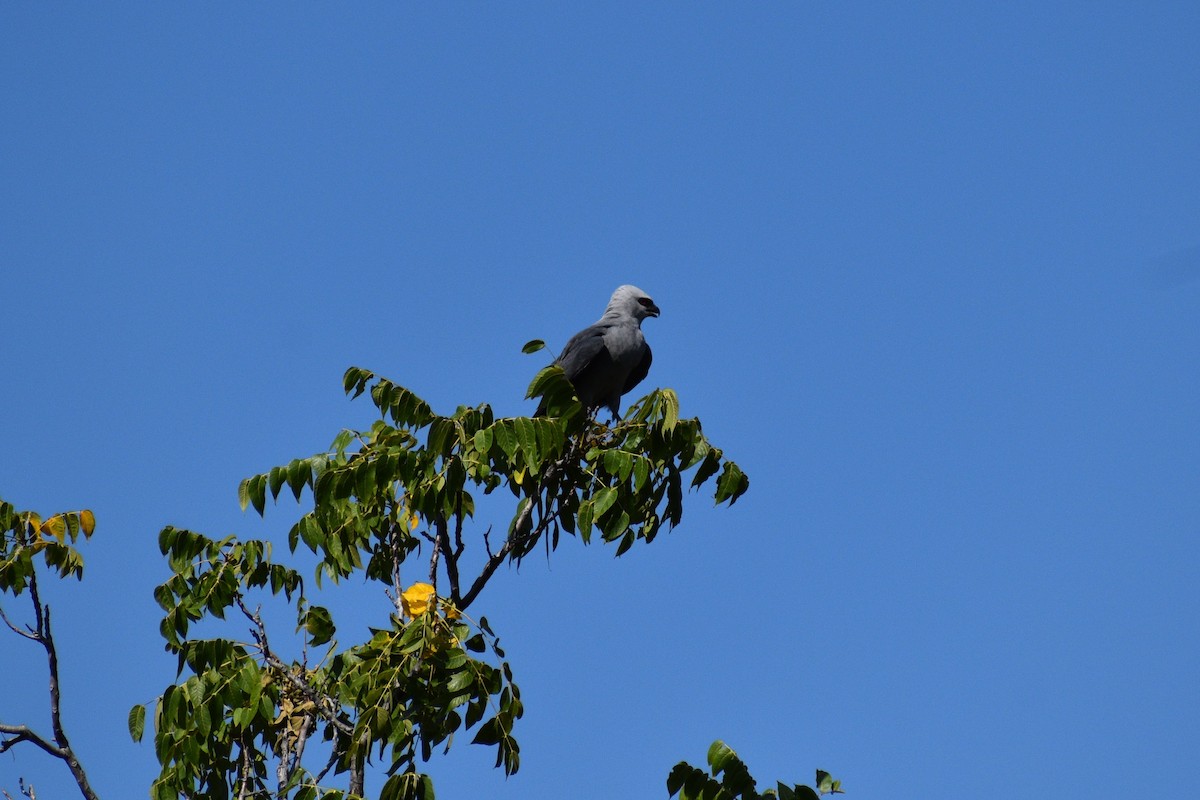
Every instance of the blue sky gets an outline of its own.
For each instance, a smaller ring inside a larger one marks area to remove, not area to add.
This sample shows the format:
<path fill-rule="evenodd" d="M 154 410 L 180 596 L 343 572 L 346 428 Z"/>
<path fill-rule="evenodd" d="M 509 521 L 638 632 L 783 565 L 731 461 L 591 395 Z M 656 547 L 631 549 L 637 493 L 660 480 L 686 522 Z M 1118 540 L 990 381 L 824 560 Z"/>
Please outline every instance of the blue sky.
<path fill-rule="evenodd" d="M 648 384 L 676 388 L 684 410 L 751 475 L 751 491 L 730 511 L 694 494 L 679 530 L 623 557 L 569 540 L 552 559 L 501 572 L 478 605 L 501 634 L 526 700 L 522 770 L 506 782 L 486 749 L 463 744 L 430 765 L 441 797 L 660 797 L 669 767 L 724 738 L 763 780 L 808 780 L 817 766 L 842 778 L 850 798 L 1087 797 L 1116 791 L 1187 797 L 1199 742 L 1200 425 L 1200 157 L 1200 6 L 1160 3 L 450 5 L 6 4 L 0 11 L 0 244 L 3 286 L 0 498 L 41 512 L 90 506 L 99 519 L 84 583 L 53 589 L 70 734 L 103 797 L 140 797 L 157 771 L 151 744 L 129 742 L 124 715 L 170 682 L 175 661 L 162 652 L 151 589 L 167 575 L 154 543 L 163 524 L 281 540 L 297 510 L 285 504 L 261 521 L 237 511 L 240 478 L 324 448 L 341 427 L 369 425 L 370 405 L 343 398 L 339 376 L 352 363 L 391 377 L 443 409 L 489 401 L 504 415 L 530 411 L 523 389 L 546 358 L 519 353 L 534 336 L 557 348 L 626 281 L 648 290 L 664 312 L 645 326 L 656 356 Z M 40 661 L 12 636 L 0 648 L 3 720 L 45 724 Z M 0 789 L 29 777 L 46 798 L 74 793 L 62 768 L 24 747 L 0 756 Z M 386 618 L 387 598 L 355 583 L 336 600 L 343 639 Z"/>

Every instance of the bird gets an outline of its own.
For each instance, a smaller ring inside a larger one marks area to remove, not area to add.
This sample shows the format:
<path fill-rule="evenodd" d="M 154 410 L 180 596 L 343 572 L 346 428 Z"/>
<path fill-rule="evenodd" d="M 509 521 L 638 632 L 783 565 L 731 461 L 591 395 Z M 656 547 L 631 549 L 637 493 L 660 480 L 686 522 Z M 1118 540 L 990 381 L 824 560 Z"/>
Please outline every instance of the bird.
<path fill-rule="evenodd" d="M 614 291 L 603 314 L 597 322 L 583 329 L 570 338 L 553 364 L 560 366 L 572 384 L 579 400 L 589 415 L 604 406 L 612 413 L 614 419 L 619 418 L 620 398 L 639 384 L 647 375 L 652 362 L 652 353 L 641 329 L 641 322 L 648 317 L 659 317 L 660 309 L 644 291 L 633 285 L 621 285 Z M 544 407 L 539 407 L 538 414 L 544 414 Z"/>

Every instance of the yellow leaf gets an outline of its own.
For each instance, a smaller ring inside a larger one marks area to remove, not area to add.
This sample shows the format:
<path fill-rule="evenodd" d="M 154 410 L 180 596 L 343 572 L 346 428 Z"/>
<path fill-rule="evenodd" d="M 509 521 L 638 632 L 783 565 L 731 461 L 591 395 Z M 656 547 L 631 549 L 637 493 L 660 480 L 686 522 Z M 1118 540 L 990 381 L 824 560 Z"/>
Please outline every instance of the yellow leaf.
<path fill-rule="evenodd" d="M 420 522 L 420 518 L 418 514 L 414 512 L 411 516 L 409 522 L 409 527 L 410 531 L 414 530 L 418 527 Z"/>
<path fill-rule="evenodd" d="M 79 512 L 79 516 L 81 528 L 86 537 L 90 537 L 95 529 L 95 517 L 91 510 L 85 509 Z"/>
<path fill-rule="evenodd" d="M 43 524 L 39 515 L 33 512 L 28 512 L 25 516 L 25 523 L 35 532 L 39 530 Z"/>
<path fill-rule="evenodd" d="M 427 583 L 419 582 L 414 584 L 401 594 L 402 606 L 404 614 L 411 617 L 415 617 L 426 612 L 430 606 L 431 600 L 435 595 L 435 588 Z"/>
<path fill-rule="evenodd" d="M 519 486 L 523 484 L 525 476 L 525 469 L 518 469 L 513 471 L 513 479 L 515 483 Z"/>
<path fill-rule="evenodd" d="M 66 527 L 65 519 L 60 515 L 54 515 L 41 524 L 40 530 L 45 534 L 52 535 L 61 543 L 65 541 Z"/>
<path fill-rule="evenodd" d="M 446 619 L 450 621 L 454 621 L 461 618 L 461 613 L 449 600 L 443 600 L 442 605 L 443 611 Z"/>

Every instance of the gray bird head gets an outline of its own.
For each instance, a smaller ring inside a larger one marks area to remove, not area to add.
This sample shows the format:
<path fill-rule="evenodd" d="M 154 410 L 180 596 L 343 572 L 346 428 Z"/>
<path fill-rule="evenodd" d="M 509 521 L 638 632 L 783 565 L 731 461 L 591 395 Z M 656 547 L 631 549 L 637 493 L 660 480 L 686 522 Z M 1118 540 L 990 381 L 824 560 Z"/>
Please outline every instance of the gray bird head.
<path fill-rule="evenodd" d="M 622 285 L 615 290 L 605 311 L 605 316 L 631 316 L 639 322 L 647 317 L 659 317 L 660 309 L 646 293 L 635 286 L 629 285 Z"/>

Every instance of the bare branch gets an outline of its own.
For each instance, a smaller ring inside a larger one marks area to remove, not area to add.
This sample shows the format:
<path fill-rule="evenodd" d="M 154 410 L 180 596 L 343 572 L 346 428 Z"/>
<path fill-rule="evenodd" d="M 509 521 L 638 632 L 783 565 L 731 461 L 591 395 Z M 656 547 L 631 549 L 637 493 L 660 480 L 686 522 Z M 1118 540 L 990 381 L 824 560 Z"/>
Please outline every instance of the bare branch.
<path fill-rule="evenodd" d="M 320 773 L 316 775 L 313 781 L 315 784 L 319 784 L 332 767 L 336 764 L 340 754 L 336 748 L 334 748 L 327 763 Z"/>
<path fill-rule="evenodd" d="M 465 550 L 465 546 L 462 534 L 463 528 L 463 517 L 461 509 L 461 497 L 456 505 L 455 526 L 455 542 L 454 557 L 457 565 L 457 560 Z"/>
<path fill-rule="evenodd" d="M 38 641 L 44 645 L 44 640 L 47 636 L 44 626 L 44 621 L 43 606 L 40 600 L 37 582 L 37 574 L 34 570 L 30 575 L 30 580 L 29 585 L 31 600 L 34 607 L 35 617 L 35 626 L 33 631 L 38 638 Z"/>
<path fill-rule="evenodd" d="M 9 734 L 12 738 L 0 741 L 0 753 L 4 752 L 23 741 L 30 742 L 50 755 L 62 760 L 67 766 L 86 800 L 98 800 L 77 757 L 71 747 L 62 722 L 60 687 L 57 651 L 52 634 L 50 608 L 42 604 L 38 590 L 37 575 L 34 571 L 29 578 L 30 599 L 33 606 L 36 624 L 26 632 L 19 629 L 4 615 L 4 622 L 10 629 L 24 637 L 38 643 L 46 651 L 49 677 L 49 694 L 53 743 L 35 733 L 27 726 L 0 725 L 0 733 Z M 27 791 L 21 790 L 27 796 L 32 797 L 32 787 Z"/>
<path fill-rule="evenodd" d="M 547 468 L 535 490 L 525 499 L 523 508 L 512 526 L 512 532 L 497 553 L 491 551 L 489 538 L 490 528 L 484 534 L 484 542 L 488 557 L 482 570 L 466 593 L 455 604 L 464 611 L 477 597 L 495 572 L 504 561 L 515 554 L 518 561 L 524 553 L 526 545 L 545 534 L 561 512 L 561 508 L 550 514 L 546 509 L 548 501 L 543 499 L 543 492 L 547 486 L 553 486 L 566 464 L 578 460 L 586 447 L 585 438 L 573 439 L 564 453 Z M 532 516 L 535 508 L 539 509 L 539 526 L 532 528 Z M 461 531 L 460 527 L 456 532 L 457 538 Z"/>
<path fill-rule="evenodd" d="M 3 753 L 22 741 L 30 742 L 50 755 L 61 759 L 65 758 L 65 752 L 24 725 L 8 725 L 0 723 L 0 734 L 13 735 L 11 739 L 0 740 L 0 753 Z"/>
<path fill-rule="evenodd" d="M 439 533 L 439 537 L 431 537 L 433 544 L 430 561 L 429 574 L 429 583 L 436 588 L 437 580 L 437 569 L 441 550 Z M 445 523 L 443 519 L 439 516 L 436 522 L 439 528 L 444 527 Z"/>
<path fill-rule="evenodd" d="M 240 763 L 239 774 L 240 772 L 239 781 L 238 800 L 246 800 L 252 790 L 251 784 L 251 780 L 253 776 L 253 769 L 249 750 L 246 745 L 244 739 L 239 741 L 241 751 L 239 758 Z"/>
<path fill-rule="evenodd" d="M 448 580 L 451 600 L 457 606 L 460 601 L 459 575 L 457 559 L 458 555 L 451 547 L 447 520 L 440 515 L 436 520 L 437 536 L 436 550 L 440 550 L 445 556 L 445 568 Z M 461 532 L 461 512 L 457 512 L 458 523 L 456 533 Z"/>
<path fill-rule="evenodd" d="M 401 568 L 402 561 L 401 554 L 401 538 L 396 523 L 392 522 L 389 539 L 391 550 L 392 564 L 392 587 L 394 594 L 389 596 L 396 608 L 397 614 L 402 613 L 402 601 L 401 597 L 402 591 Z"/>
<path fill-rule="evenodd" d="M 465 595 L 455 604 L 464 611 L 477 597 L 496 570 L 519 545 L 543 532 L 548 522 L 544 521 L 538 529 L 522 535 L 521 531 L 529 524 L 535 504 L 531 497 L 524 500 L 524 506 L 513 526 L 513 533 L 496 553 L 490 555 L 481 572 Z"/>
<path fill-rule="evenodd" d="M 1 606 L 0 608 L 0 618 L 10 630 L 23 637 L 34 641 L 38 641 L 38 637 L 32 628 L 23 629 L 14 624 L 7 616 Z"/>

